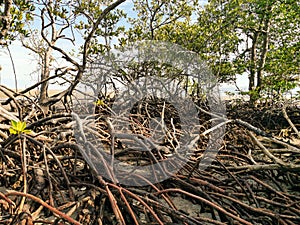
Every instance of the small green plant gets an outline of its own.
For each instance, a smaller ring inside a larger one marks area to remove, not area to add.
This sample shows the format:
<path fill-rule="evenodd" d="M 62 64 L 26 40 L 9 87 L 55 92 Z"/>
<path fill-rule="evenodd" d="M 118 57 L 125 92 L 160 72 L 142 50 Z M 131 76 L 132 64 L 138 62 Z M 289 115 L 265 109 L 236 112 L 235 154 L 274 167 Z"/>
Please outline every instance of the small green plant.
<path fill-rule="evenodd" d="M 10 134 L 14 134 L 29 133 L 31 132 L 31 130 L 27 130 L 25 129 L 26 127 L 26 122 L 18 121 L 19 122 L 12 120 L 11 121 L 11 126 L 9 130 Z"/>
<path fill-rule="evenodd" d="M 97 106 L 106 106 L 105 102 L 102 100 L 99 99 L 93 103 Z"/>

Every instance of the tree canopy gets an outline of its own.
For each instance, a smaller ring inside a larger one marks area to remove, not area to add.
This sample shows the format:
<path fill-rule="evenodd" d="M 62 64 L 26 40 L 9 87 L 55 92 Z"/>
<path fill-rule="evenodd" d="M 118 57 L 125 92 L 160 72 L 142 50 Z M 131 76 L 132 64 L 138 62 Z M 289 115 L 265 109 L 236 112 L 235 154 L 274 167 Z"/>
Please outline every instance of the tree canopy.
<path fill-rule="evenodd" d="M 130 42 L 141 40 L 158 40 L 175 43 L 199 54 L 208 63 L 216 77 L 222 82 L 235 81 L 236 77 L 244 74 L 248 75 L 248 93 L 254 101 L 260 96 L 270 94 L 278 97 L 285 92 L 294 88 L 299 82 L 299 42 L 300 6 L 297 0 L 282 1 L 276 0 L 212 0 L 203 5 L 196 1 L 180 1 L 176 0 L 160 1 L 140 0 L 128 5 L 136 14 L 126 12 L 117 8 L 124 0 L 120 0 L 113 3 L 106 1 L 42 1 L 20 1 L 2 0 L 0 4 L 0 23 L 1 27 L 0 38 L 2 45 L 6 45 L 17 38 L 21 38 L 25 44 L 27 38 L 41 39 L 44 43 L 43 51 L 37 50 L 38 46 L 24 45 L 38 54 L 42 61 L 43 66 L 41 70 L 42 89 L 41 102 L 47 103 L 47 83 L 51 75 L 58 77 L 70 76 L 74 79 L 68 79 L 69 87 L 60 97 L 72 92 L 80 79 L 88 61 L 118 46 L 123 46 Z M 54 54 L 59 54 L 70 66 L 62 68 L 51 67 L 51 58 Z M 63 47 L 68 42 L 74 46 L 76 55 L 65 51 Z M 126 19 L 127 26 L 123 26 Z M 120 41 L 116 44 L 116 39 Z"/>
<path fill-rule="evenodd" d="M 153 15 L 146 18 L 139 17 L 138 21 L 133 22 L 133 29 L 129 31 L 129 38 L 135 35 L 136 39 L 145 38 L 174 42 L 200 54 L 210 65 L 215 75 L 222 81 L 226 81 L 235 80 L 238 75 L 247 74 L 249 78 L 249 94 L 254 98 L 260 95 L 275 91 L 280 94 L 295 87 L 299 79 L 299 28 L 300 10 L 299 2 L 295 0 L 284 2 L 276 0 L 246 0 L 240 1 L 224 0 L 226 1 L 214 0 L 208 2 L 205 6 L 194 8 L 190 8 L 186 7 L 183 14 L 180 7 L 176 7 L 174 14 L 181 15 L 185 15 L 184 19 L 170 20 L 166 23 L 162 23 L 159 25 L 151 26 L 152 21 L 160 20 L 155 17 L 155 12 L 161 8 L 155 8 L 157 3 L 152 3 L 151 7 L 145 7 L 146 3 L 139 3 L 138 12 L 145 14 L 145 8 L 149 11 L 147 15 Z M 140 20 L 145 21 L 142 27 Z M 161 4 L 169 4 L 165 2 Z"/>

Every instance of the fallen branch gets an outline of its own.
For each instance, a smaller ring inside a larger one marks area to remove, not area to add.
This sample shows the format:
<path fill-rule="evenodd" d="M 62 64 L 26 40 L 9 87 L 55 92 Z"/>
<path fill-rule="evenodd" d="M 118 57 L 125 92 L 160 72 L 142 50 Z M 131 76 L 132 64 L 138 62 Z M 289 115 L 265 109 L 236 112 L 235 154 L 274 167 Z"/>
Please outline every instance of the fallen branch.
<path fill-rule="evenodd" d="M 34 201 L 42 205 L 48 209 L 55 214 L 56 214 L 67 221 L 75 225 L 81 225 L 81 223 L 75 220 L 62 212 L 51 206 L 45 202 L 41 199 L 35 196 L 30 194 L 26 194 L 21 192 L 9 190 L 7 194 L 5 194 L 6 197 L 11 196 L 20 196 L 32 199 Z"/>
<path fill-rule="evenodd" d="M 299 139 L 300 138 L 300 134 L 298 130 L 290 119 L 286 111 L 286 106 L 285 104 L 282 108 L 282 112 L 284 117 L 290 125 L 297 135 Z"/>

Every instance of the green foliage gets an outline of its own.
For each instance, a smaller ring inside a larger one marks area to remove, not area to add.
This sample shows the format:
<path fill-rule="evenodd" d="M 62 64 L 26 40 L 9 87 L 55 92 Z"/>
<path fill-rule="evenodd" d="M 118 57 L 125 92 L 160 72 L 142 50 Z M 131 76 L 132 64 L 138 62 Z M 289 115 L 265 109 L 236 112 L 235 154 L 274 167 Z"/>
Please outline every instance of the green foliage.
<path fill-rule="evenodd" d="M 91 39 L 86 46 L 88 51 L 88 56 L 83 59 L 89 62 L 96 60 L 98 56 L 111 51 L 114 39 L 119 38 L 121 47 L 132 41 L 147 39 L 160 40 L 175 43 L 199 54 L 202 59 L 206 61 L 220 82 L 225 82 L 233 80 L 241 74 L 247 74 L 249 78 L 249 89 L 248 93 L 254 100 L 262 95 L 275 92 L 279 95 L 292 89 L 299 84 L 300 46 L 300 8 L 299 1 L 295 0 L 282 1 L 278 0 L 210 0 L 205 6 L 199 6 L 199 1 L 193 0 L 189 1 L 175 0 L 133 0 L 134 10 L 137 16 L 128 20 L 131 25 L 124 38 L 125 27 L 121 24 L 127 16 L 123 10 L 112 10 L 101 21 Z M 84 0 L 72 3 L 62 0 L 35 2 L 24 0 L 14 0 L 9 10 L 9 20 L 4 20 L 0 20 L 0 40 L 14 40 L 18 34 L 29 35 L 25 25 L 27 21 L 33 20 L 33 13 L 36 5 L 44 12 L 45 34 L 53 43 L 60 39 L 68 40 L 74 43 L 79 32 L 85 41 L 86 40 L 103 11 L 111 2 L 109 1 Z M 163 72 L 173 78 L 177 76 L 182 85 L 190 88 L 189 92 L 193 94 L 198 83 L 183 79 L 178 71 L 174 72 L 169 68 Z M 9 0 L 0 1 L 0 18 L 6 17 L 5 5 Z M 56 34 L 55 39 L 51 40 L 51 34 Z M 82 45 L 80 54 L 86 50 Z M 130 76 L 125 70 L 125 76 Z M 163 74 L 158 71 L 154 74 Z M 50 31 L 54 27 L 55 32 Z M 131 69 L 136 71 L 133 65 Z"/>
<path fill-rule="evenodd" d="M 27 130 L 25 129 L 26 127 L 26 122 L 18 121 L 19 122 L 12 120 L 11 121 L 11 126 L 9 130 L 10 134 L 19 134 L 17 135 L 24 133 L 31 133 L 31 130 Z"/>
<path fill-rule="evenodd" d="M 137 14 L 137 18 L 129 18 L 129 22 L 133 25 L 132 26 L 127 34 L 130 41 L 141 40 L 146 39 L 157 40 L 161 40 L 160 36 L 156 34 L 159 29 L 169 24 L 172 24 L 180 20 L 189 20 L 191 17 L 194 8 L 197 4 L 199 2 L 194 0 L 190 1 L 172 0 L 164 1 L 156 1 L 140 0 L 138 1 L 133 1 L 134 5 L 134 10 Z"/>
<path fill-rule="evenodd" d="M 97 106 L 106 106 L 106 104 L 103 100 L 99 99 L 93 103 Z"/>
<path fill-rule="evenodd" d="M 157 40 L 175 43 L 191 50 L 200 42 L 194 42 L 194 37 L 198 36 L 199 27 L 192 25 L 192 19 L 195 9 L 198 5 L 198 1 L 182 1 L 178 0 L 158 1 L 151 1 L 143 0 L 141 1 L 134 1 L 134 10 L 137 14 L 137 18 L 129 18 L 129 21 L 132 25 L 126 34 L 126 37 L 120 40 L 120 45 L 125 45 L 129 42 L 133 42 L 139 40 Z M 135 73 L 139 76 L 148 76 L 149 74 L 171 78 L 176 80 L 180 86 L 186 90 L 189 94 L 193 95 L 199 92 L 199 85 L 197 81 L 191 80 L 178 69 L 168 65 L 159 65 L 154 63 L 150 63 L 136 66 L 143 69 L 141 70 L 138 69 L 139 73 L 136 73 L 137 70 L 132 67 L 127 74 L 136 79 Z"/>
<path fill-rule="evenodd" d="M 156 32 L 155 38 L 159 40 L 169 41 L 183 46 L 186 48 L 199 53 L 203 60 L 207 61 L 213 72 L 220 82 L 226 82 L 235 79 L 237 75 L 248 74 L 249 80 L 249 94 L 252 99 L 257 99 L 270 88 L 277 92 L 283 93 L 295 87 L 295 77 L 299 76 L 300 55 L 299 57 L 300 44 L 299 32 L 300 26 L 300 6 L 296 0 L 291 0 L 287 2 L 283 2 L 278 0 L 244 0 L 240 1 L 224 0 L 211 0 L 208 4 L 202 7 L 197 11 L 198 17 L 197 23 L 187 19 L 173 22 L 160 27 Z"/>
<path fill-rule="evenodd" d="M 283 97 L 284 93 L 285 93 L 297 87 L 297 82 L 295 81 L 290 81 L 277 76 L 271 76 L 273 75 L 264 77 L 264 83 L 263 81 L 264 87 L 262 93 L 266 95 L 275 99 L 279 99 Z"/>
<path fill-rule="evenodd" d="M 102 20 L 91 41 L 89 51 L 89 55 L 96 57 L 97 55 L 106 53 L 113 47 L 111 43 L 113 38 L 117 38 L 125 30 L 124 26 L 119 25 L 120 20 L 126 18 L 126 15 L 123 10 L 116 9 L 110 12 L 109 12 L 107 16 Z M 104 8 L 107 4 L 103 1 L 91 0 L 93 1 L 82 1 L 81 4 L 76 7 L 74 12 L 76 16 L 80 17 L 80 15 L 88 15 L 86 20 L 81 18 L 79 22 L 75 25 L 75 29 L 77 29 L 83 36 L 85 39 L 89 33 L 93 28 L 95 22 L 102 13 Z"/>
<path fill-rule="evenodd" d="M 29 33 L 25 26 L 26 22 L 33 20 L 32 12 L 36 9 L 32 1 L 20 0 L 11 1 L 9 0 L 5 0 L 0 2 L 0 44 L 7 44 L 11 41 L 15 40 L 18 35 L 21 34 L 26 37 L 28 37 Z"/>
<path fill-rule="evenodd" d="M 232 62 L 234 68 L 237 68 L 236 75 L 245 73 L 254 80 L 253 86 L 249 86 L 250 95 L 255 99 L 260 97 L 260 95 L 271 89 L 281 94 L 295 87 L 295 83 L 293 84 L 294 77 L 299 73 L 299 63 L 300 61 L 299 54 L 295 54 L 299 51 L 299 37 L 298 33 L 299 27 L 299 15 L 300 7 L 296 0 L 292 0 L 285 2 L 274 0 L 257 0 L 245 1 L 234 2 L 236 1 L 225 1 L 220 5 L 219 1 L 211 1 L 210 4 L 214 6 L 211 12 L 217 9 L 216 14 L 223 19 L 223 32 L 230 33 L 238 38 L 238 47 L 230 46 L 226 51 L 232 56 L 226 60 Z M 225 58 L 224 53 L 221 57 Z"/>

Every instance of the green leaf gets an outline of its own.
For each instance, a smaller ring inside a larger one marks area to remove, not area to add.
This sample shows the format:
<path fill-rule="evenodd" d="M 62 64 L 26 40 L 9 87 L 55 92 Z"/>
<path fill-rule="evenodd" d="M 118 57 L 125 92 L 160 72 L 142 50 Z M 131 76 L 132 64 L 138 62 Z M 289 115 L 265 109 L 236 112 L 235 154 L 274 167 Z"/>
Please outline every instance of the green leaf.
<path fill-rule="evenodd" d="M 11 120 L 11 126 L 9 130 L 10 134 L 14 134 L 29 133 L 31 132 L 31 130 L 27 130 L 25 129 L 26 127 L 26 122 L 20 121 L 17 122 L 13 120 Z"/>
<path fill-rule="evenodd" d="M 25 130 L 27 129 L 23 130 L 23 133 L 29 134 L 33 131 L 29 130 Z"/>
<path fill-rule="evenodd" d="M 106 105 L 104 101 L 99 99 L 95 102 L 95 105 L 100 106 L 105 106 Z"/>
<path fill-rule="evenodd" d="M 12 127 L 17 127 L 17 122 L 15 120 L 11 120 L 11 123 Z"/>
<path fill-rule="evenodd" d="M 11 128 L 9 128 L 10 135 L 11 134 L 17 134 L 17 131 L 15 129 Z"/>
<path fill-rule="evenodd" d="M 16 130 L 21 132 L 22 131 L 24 130 L 26 126 L 26 122 L 24 122 L 18 121 L 17 124 L 17 129 Z"/>

